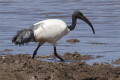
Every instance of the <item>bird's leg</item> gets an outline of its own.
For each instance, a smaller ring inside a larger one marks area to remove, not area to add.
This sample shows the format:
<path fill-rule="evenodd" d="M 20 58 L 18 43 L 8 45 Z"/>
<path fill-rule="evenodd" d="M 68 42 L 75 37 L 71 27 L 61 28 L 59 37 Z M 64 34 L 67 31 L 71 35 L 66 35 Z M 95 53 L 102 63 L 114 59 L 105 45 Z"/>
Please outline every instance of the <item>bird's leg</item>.
<path fill-rule="evenodd" d="M 59 56 L 58 56 L 55 45 L 54 47 L 54 55 L 58 58 L 63 62 L 64 62 L 64 59 Z"/>
<path fill-rule="evenodd" d="M 34 59 L 35 55 L 36 55 L 38 50 L 40 46 L 40 45 L 39 43 L 33 54 L 32 59 Z"/>

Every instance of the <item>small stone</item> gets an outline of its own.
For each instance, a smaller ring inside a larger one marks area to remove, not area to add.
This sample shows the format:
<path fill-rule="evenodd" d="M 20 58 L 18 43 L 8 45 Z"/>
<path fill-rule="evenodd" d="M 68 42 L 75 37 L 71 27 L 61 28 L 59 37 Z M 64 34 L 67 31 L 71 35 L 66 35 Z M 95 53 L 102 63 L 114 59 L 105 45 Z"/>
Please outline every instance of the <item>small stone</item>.
<path fill-rule="evenodd" d="M 5 58 L 5 56 L 2 56 L 3 61 Z"/>
<path fill-rule="evenodd" d="M 4 49 L 4 51 L 14 51 L 11 49 Z"/>
<path fill-rule="evenodd" d="M 38 76 L 31 76 L 33 77 L 29 79 L 31 80 L 38 80 L 37 77 Z"/>
<path fill-rule="evenodd" d="M 73 43 L 76 43 L 81 42 L 79 40 L 75 39 L 70 39 L 65 42 Z"/>

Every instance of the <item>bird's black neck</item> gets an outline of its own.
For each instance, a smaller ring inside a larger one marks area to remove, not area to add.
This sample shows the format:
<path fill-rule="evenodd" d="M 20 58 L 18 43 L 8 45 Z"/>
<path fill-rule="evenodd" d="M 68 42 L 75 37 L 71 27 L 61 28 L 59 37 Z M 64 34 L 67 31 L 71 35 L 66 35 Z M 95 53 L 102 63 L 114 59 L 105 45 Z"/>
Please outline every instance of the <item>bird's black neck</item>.
<path fill-rule="evenodd" d="M 75 27 L 77 22 L 77 18 L 73 16 L 72 17 L 72 24 L 69 26 L 67 27 L 71 30 L 73 30 Z"/>

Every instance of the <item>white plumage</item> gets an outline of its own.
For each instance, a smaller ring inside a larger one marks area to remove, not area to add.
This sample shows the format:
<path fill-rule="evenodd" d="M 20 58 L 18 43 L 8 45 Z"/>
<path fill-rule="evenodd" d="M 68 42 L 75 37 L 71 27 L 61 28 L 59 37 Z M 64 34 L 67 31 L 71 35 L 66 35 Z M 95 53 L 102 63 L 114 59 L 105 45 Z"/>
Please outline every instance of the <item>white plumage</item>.
<path fill-rule="evenodd" d="M 61 20 L 57 19 L 46 19 L 48 20 L 41 21 L 34 24 L 33 25 L 33 26 L 37 26 L 37 29 L 34 30 L 34 36 L 37 41 L 41 44 L 46 43 L 44 42 L 48 42 L 54 45 L 55 47 L 56 45 L 56 41 L 57 41 L 67 34 L 67 33 L 71 32 L 70 31 L 65 22 Z"/>

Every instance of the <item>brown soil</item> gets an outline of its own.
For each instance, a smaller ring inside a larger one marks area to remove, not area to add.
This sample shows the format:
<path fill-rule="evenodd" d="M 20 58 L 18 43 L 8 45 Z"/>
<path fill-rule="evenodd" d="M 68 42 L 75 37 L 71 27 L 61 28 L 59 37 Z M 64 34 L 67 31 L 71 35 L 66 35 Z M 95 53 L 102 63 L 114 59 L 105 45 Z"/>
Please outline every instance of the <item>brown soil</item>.
<path fill-rule="evenodd" d="M 66 60 L 88 60 L 93 59 L 93 56 L 91 55 L 81 55 L 77 52 L 72 53 L 68 52 L 67 52 L 62 56 L 60 57 L 62 57 Z M 47 58 L 56 58 L 54 54 L 52 54 Z M 60 56 L 60 55 L 59 54 L 59 56 Z"/>
<path fill-rule="evenodd" d="M 14 51 L 11 49 L 5 49 L 2 51 L 0 51 L 0 54 L 4 54 L 2 53 L 5 52 Z"/>
<path fill-rule="evenodd" d="M 11 49 L 4 49 L 4 51 L 14 51 Z"/>
<path fill-rule="evenodd" d="M 66 42 L 73 43 L 81 42 L 79 40 L 75 39 L 68 39 L 70 40 L 66 40 Z"/>
<path fill-rule="evenodd" d="M 120 58 L 118 59 L 114 62 L 112 63 L 116 64 L 120 64 Z"/>
<path fill-rule="evenodd" d="M 35 60 L 31 59 L 31 56 L 27 54 L 18 54 L 16 55 L 12 55 L 0 56 L 0 80 L 120 80 L 120 67 L 114 67 L 108 64 L 95 64 L 92 66 L 90 66 L 84 62 L 79 61 L 75 62 L 76 61 L 68 63 L 64 62 L 49 62 L 43 61 L 36 59 Z M 75 60 L 76 59 L 76 55 L 78 56 L 82 56 L 78 54 L 70 54 L 68 53 L 64 55 L 69 56 L 75 56 Z M 68 57 L 67 57 L 67 59 L 71 59 Z"/>

